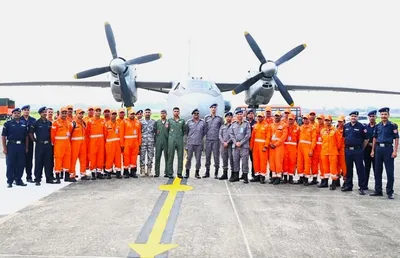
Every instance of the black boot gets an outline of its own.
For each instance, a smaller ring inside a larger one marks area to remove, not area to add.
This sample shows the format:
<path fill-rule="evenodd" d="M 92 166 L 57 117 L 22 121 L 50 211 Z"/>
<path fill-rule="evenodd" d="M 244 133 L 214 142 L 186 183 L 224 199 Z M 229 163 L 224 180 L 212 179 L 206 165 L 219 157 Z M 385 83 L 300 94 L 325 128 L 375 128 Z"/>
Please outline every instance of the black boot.
<path fill-rule="evenodd" d="M 297 184 L 304 184 L 304 178 L 306 177 L 303 176 L 302 175 L 296 183 Z"/>
<path fill-rule="evenodd" d="M 190 177 L 190 170 L 188 169 L 186 169 L 185 177 L 186 179 Z"/>
<path fill-rule="evenodd" d="M 215 171 L 214 175 L 214 179 L 218 179 L 218 176 L 219 168 L 216 168 Z"/>
<path fill-rule="evenodd" d="M 267 183 L 272 184 L 273 184 L 275 180 L 275 178 L 271 176 L 270 175 L 269 182 Z"/>
<path fill-rule="evenodd" d="M 309 183 L 309 185 L 313 185 L 318 184 L 317 177 L 313 177 L 312 181 Z"/>
<path fill-rule="evenodd" d="M 248 184 L 249 183 L 248 178 L 248 173 L 244 173 L 243 178 L 244 176 L 243 182 L 244 184 Z"/>
<path fill-rule="evenodd" d="M 121 179 L 122 178 L 121 173 L 121 171 L 116 171 L 116 177 L 117 179 Z"/>
<path fill-rule="evenodd" d="M 64 182 L 69 182 L 70 180 L 70 174 L 67 172 L 65 172 Z"/>
<path fill-rule="evenodd" d="M 223 175 L 218 179 L 220 180 L 224 180 L 228 179 L 227 175 L 228 169 L 223 169 Z"/>
<path fill-rule="evenodd" d="M 56 182 L 54 183 L 59 184 L 61 183 L 60 178 L 60 174 L 58 173 L 56 173 Z"/>
<path fill-rule="evenodd" d="M 289 177 L 289 184 L 294 184 L 293 177 L 291 174 Z"/>
<path fill-rule="evenodd" d="M 137 174 L 136 176 L 137 168 L 138 167 L 133 167 L 135 168 L 131 168 L 130 177 L 134 178 L 138 178 Z"/>
<path fill-rule="evenodd" d="M 250 182 L 259 182 L 260 180 L 260 175 L 255 175 L 251 180 L 250 178 Z"/>
<path fill-rule="evenodd" d="M 90 177 L 86 175 L 85 175 L 81 177 L 81 180 L 90 180 Z"/>
<path fill-rule="evenodd" d="M 320 185 L 318 185 L 318 188 L 327 188 L 328 186 L 328 179 L 322 179 Z"/>
<path fill-rule="evenodd" d="M 288 182 L 288 180 L 287 175 L 284 175 L 284 178 L 282 183 L 285 184 L 289 183 Z"/>
<path fill-rule="evenodd" d="M 281 178 L 277 177 L 275 179 L 274 177 L 273 185 L 277 185 L 281 183 L 280 182 Z"/>
<path fill-rule="evenodd" d="M 265 184 L 265 176 L 260 176 L 260 182 L 261 184 Z"/>
<path fill-rule="evenodd" d="M 244 173 L 242 173 L 239 179 L 240 180 L 244 180 Z M 238 173 L 239 173 L 239 172 L 238 171 Z M 238 174 L 238 176 L 239 176 L 239 175 Z"/>
<path fill-rule="evenodd" d="M 68 182 L 77 182 L 76 178 L 74 177 L 76 176 L 70 176 L 72 175 L 68 172 L 65 172 L 66 176 L 68 173 L 69 180 L 68 178 Z"/>
<path fill-rule="evenodd" d="M 336 179 L 338 180 L 335 180 L 337 188 L 338 187 L 340 187 L 341 186 L 340 179 Z"/>
<path fill-rule="evenodd" d="M 195 176 L 197 179 L 201 179 L 200 175 L 199 174 L 199 170 L 195 170 Z"/>
<path fill-rule="evenodd" d="M 64 179 L 64 172 L 62 171 L 58 174 L 60 174 L 60 179 Z"/>
<path fill-rule="evenodd" d="M 239 176 L 239 172 L 232 172 L 232 175 L 230 179 L 229 178 L 229 182 L 233 182 L 240 181 Z"/>
<path fill-rule="evenodd" d="M 111 176 L 111 172 L 107 172 L 106 171 L 107 175 L 106 179 L 111 179 L 112 177 Z"/>
<path fill-rule="evenodd" d="M 303 185 L 305 186 L 309 186 L 308 178 L 306 177 L 304 177 L 303 181 L 304 181 Z"/>
<path fill-rule="evenodd" d="M 105 179 L 104 175 L 100 172 L 96 172 L 97 177 L 96 175 L 96 177 L 99 179 Z"/>
<path fill-rule="evenodd" d="M 123 176 L 124 174 L 124 178 L 129 178 L 130 177 L 129 174 L 129 170 L 128 169 L 124 169 Z"/>
<path fill-rule="evenodd" d="M 210 169 L 206 169 L 206 172 L 204 176 L 203 177 L 203 178 L 207 178 L 210 177 Z"/>
<path fill-rule="evenodd" d="M 336 183 L 337 185 L 336 181 L 338 180 L 332 180 L 332 182 L 330 186 L 330 190 L 336 190 L 336 185 L 337 187 Z"/>
<path fill-rule="evenodd" d="M 91 172 L 92 179 L 91 177 L 92 180 L 96 180 L 96 173 L 95 172 Z"/>

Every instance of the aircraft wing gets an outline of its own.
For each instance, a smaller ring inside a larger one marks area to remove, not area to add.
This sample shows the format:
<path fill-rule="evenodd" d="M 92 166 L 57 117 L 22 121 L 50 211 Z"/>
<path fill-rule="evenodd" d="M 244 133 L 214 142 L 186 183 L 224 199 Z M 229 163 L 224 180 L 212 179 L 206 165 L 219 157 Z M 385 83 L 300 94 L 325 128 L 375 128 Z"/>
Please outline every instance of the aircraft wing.
<path fill-rule="evenodd" d="M 391 94 L 400 95 L 400 91 L 395 91 L 375 90 L 367 89 L 351 88 L 347 87 L 329 86 L 316 86 L 296 85 L 285 85 L 286 89 L 292 91 L 329 91 L 344 92 L 365 93 L 387 94 Z M 277 88 L 276 86 L 276 90 L 278 90 Z"/>
<path fill-rule="evenodd" d="M 237 87 L 240 83 L 215 83 L 221 92 L 224 92 L 231 91 Z"/>
<path fill-rule="evenodd" d="M 173 82 L 152 82 L 136 81 L 136 85 L 138 89 L 144 89 L 156 92 L 163 93 L 169 93 L 169 91 L 173 86 Z"/>

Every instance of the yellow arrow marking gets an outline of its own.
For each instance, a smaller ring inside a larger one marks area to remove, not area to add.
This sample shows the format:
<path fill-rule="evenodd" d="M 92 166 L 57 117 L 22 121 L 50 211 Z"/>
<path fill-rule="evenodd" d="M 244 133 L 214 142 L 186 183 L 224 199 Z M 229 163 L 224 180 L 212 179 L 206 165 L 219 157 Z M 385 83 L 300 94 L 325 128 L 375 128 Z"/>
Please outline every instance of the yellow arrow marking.
<path fill-rule="evenodd" d="M 163 232 L 167 224 L 168 218 L 176 198 L 177 192 L 184 191 L 189 191 L 193 189 L 193 187 L 186 185 L 181 185 L 181 178 L 175 178 L 172 184 L 166 185 L 162 185 L 158 188 L 163 191 L 169 191 L 168 195 L 162 207 L 154 225 L 151 233 L 146 244 L 130 244 L 129 246 L 142 257 L 153 257 L 164 252 L 176 247 L 179 245 L 173 244 L 160 244 Z"/>

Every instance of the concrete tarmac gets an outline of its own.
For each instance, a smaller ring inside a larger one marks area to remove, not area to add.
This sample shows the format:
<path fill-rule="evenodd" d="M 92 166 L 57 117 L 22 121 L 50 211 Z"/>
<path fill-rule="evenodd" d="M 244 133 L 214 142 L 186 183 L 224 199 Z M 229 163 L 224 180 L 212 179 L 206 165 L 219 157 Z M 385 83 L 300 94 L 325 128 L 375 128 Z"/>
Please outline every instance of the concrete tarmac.
<path fill-rule="evenodd" d="M 335 257 L 400 257 L 400 198 L 397 194 L 400 189 L 398 183 L 399 176 L 395 174 L 395 200 L 388 200 L 386 194 L 382 197 L 358 196 L 357 178 L 354 179 L 355 186 L 352 192 L 343 193 L 339 190 L 319 189 L 315 186 L 277 185 L 237 182 L 233 183 L 212 179 L 195 179 L 193 169 L 189 179 L 180 182 L 194 187 L 191 191 L 179 192 L 163 228 L 155 228 L 157 216 L 162 217 L 160 209 L 167 203 L 168 193 L 159 189 L 160 185 L 173 183 L 167 178 L 138 178 L 84 181 L 59 185 L 47 185 L 6 188 L 4 154 L 0 158 L 1 173 L 0 201 L 0 257 L 140 257 L 128 245 L 135 243 L 146 243 L 153 232 L 163 230 L 162 243 L 179 245 L 155 257 Z M 371 174 L 369 186 L 373 190 L 374 180 Z M 20 204 L 7 209 L 10 203 Z M 395 168 L 400 166 L 397 158 Z M 383 184 L 385 189 L 386 179 L 385 174 Z M 202 164 L 206 164 L 203 156 Z"/>

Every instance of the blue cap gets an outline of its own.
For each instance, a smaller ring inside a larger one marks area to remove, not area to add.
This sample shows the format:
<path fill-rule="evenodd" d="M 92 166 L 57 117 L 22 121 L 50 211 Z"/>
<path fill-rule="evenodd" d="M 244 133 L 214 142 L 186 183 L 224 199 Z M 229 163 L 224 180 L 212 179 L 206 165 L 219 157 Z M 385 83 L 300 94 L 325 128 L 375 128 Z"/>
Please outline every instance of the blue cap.
<path fill-rule="evenodd" d="M 218 107 L 218 104 L 214 103 L 215 104 L 210 105 L 210 108 L 214 107 Z"/>
<path fill-rule="evenodd" d="M 352 116 L 350 115 L 354 115 L 358 116 L 359 114 L 359 112 L 357 111 L 353 111 L 348 115 Z"/>
<path fill-rule="evenodd" d="M 44 106 L 40 108 L 39 107 L 38 113 L 41 113 L 46 110 L 46 107 Z"/>
<path fill-rule="evenodd" d="M 227 112 L 225 115 L 225 117 L 229 116 L 233 116 L 233 113 L 231 112 Z"/>
<path fill-rule="evenodd" d="M 368 113 L 368 116 L 376 115 L 377 113 L 377 111 L 375 110 L 371 111 Z"/>
<path fill-rule="evenodd" d="M 12 113 L 17 112 L 21 112 L 21 109 L 20 108 L 16 108 L 12 110 Z"/>
<path fill-rule="evenodd" d="M 30 105 L 26 105 L 22 106 L 21 110 L 28 109 L 30 110 Z"/>
<path fill-rule="evenodd" d="M 243 110 L 239 109 L 236 111 L 235 110 L 235 114 L 243 114 Z"/>
<path fill-rule="evenodd" d="M 193 115 L 195 112 L 199 112 L 199 110 L 197 108 L 193 110 L 191 114 Z"/>
<path fill-rule="evenodd" d="M 390 108 L 388 107 L 384 107 L 380 109 L 379 110 L 380 113 L 385 112 L 389 112 L 390 110 Z"/>
<path fill-rule="evenodd" d="M 247 114 L 253 113 L 254 115 L 254 110 L 252 109 L 248 109 Z"/>

